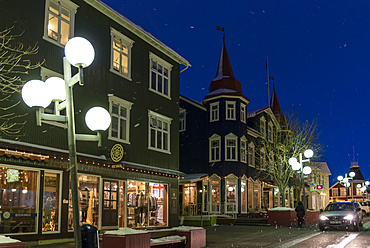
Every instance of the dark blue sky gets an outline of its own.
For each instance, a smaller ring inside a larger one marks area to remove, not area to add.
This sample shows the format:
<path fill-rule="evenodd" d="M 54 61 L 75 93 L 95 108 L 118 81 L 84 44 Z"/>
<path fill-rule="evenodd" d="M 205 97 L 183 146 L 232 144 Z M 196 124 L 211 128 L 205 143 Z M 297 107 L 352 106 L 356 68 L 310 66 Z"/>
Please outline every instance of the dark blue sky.
<path fill-rule="evenodd" d="M 286 1 L 267 0 L 263 1 L 251 0 L 246 1 L 238 0 L 228 1 L 212 0 L 184 0 L 134 1 L 102 0 L 108 5 L 150 33 L 184 57 L 193 65 L 181 75 L 181 94 L 200 103 L 208 92 L 208 85 L 215 76 L 222 45 L 222 32 L 216 30 L 216 26 L 225 26 L 226 44 L 235 76 L 241 83 L 244 94 L 251 100 L 247 110 L 251 110 L 266 106 L 268 102 L 267 95 L 266 56 L 268 53 L 270 75 L 275 77 L 276 91 L 283 111 L 297 113 L 303 121 L 317 118 L 321 135 L 321 143 L 326 147 L 322 157 L 328 164 L 332 173 L 331 186 L 335 181 L 337 176 L 348 172 L 350 163 L 353 159 L 353 146 L 355 147 L 356 159 L 366 180 L 370 180 L 370 154 L 369 150 L 370 130 L 369 100 L 370 86 L 370 2 L 363 0 L 319 0 L 292 0 Z"/>

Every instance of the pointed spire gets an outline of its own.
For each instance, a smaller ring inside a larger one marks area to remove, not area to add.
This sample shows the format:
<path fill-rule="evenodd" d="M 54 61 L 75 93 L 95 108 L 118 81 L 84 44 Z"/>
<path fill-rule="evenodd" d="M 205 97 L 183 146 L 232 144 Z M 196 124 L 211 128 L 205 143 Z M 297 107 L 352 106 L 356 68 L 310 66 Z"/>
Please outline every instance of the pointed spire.
<path fill-rule="evenodd" d="M 228 54 L 226 48 L 225 39 L 225 35 L 223 35 L 223 44 L 219 61 L 215 78 L 211 82 L 209 89 L 209 95 L 205 96 L 204 100 L 215 96 L 222 95 L 234 95 L 241 96 L 249 102 L 251 101 L 243 94 L 241 87 L 241 83 L 235 79 Z"/>
<path fill-rule="evenodd" d="M 275 89 L 275 83 L 273 83 L 273 91 L 271 97 L 270 103 L 270 107 L 273 113 L 280 124 L 281 128 L 285 129 L 286 128 L 288 127 L 288 121 L 286 117 L 283 114 L 279 103 Z"/>

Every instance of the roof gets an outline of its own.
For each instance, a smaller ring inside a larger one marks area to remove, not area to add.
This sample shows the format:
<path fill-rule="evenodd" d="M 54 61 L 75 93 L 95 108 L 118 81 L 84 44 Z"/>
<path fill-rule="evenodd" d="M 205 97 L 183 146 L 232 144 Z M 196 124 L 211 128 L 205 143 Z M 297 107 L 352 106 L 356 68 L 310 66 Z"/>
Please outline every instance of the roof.
<path fill-rule="evenodd" d="M 192 65 L 188 61 L 163 43 L 141 27 L 135 24 L 125 17 L 104 3 L 100 0 L 83 0 L 92 6 L 99 11 L 118 23 L 142 39 L 150 44 L 154 47 L 162 52 L 172 59 L 181 64 L 188 67 Z"/>
<path fill-rule="evenodd" d="M 186 97 L 182 95 L 180 95 L 180 100 L 182 100 L 189 103 L 190 104 L 199 108 L 205 111 L 207 110 L 204 106 L 203 104 L 191 99 Z"/>
<path fill-rule="evenodd" d="M 279 123 L 281 127 L 285 127 L 285 129 L 288 125 L 288 122 L 286 117 L 283 114 L 278 100 L 275 88 L 275 84 L 273 84 L 273 91 L 271 97 L 270 103 L 270 107 L 275 116 Z"/>
<path fill-rule="evenodd" d="M 180 178 L 180 182 L 183 183 L 190 183 L 200 181 L 202 177 L 208 176 L 206 175 L 208 174 L 201 173 L 199 174 L 188 174 L 185 176 L 186 177 Z"/>
<path fill-rule="evenodd" d="M 355 172 L 355 176 L 353 177 L 352 181 L 365 181 L 365 180 L 363 176 L 359 167 L 358 162 L 352 162 L 351 165 L 350 169 L 348 173 L 349 174 L 351 172 Z"/>
<path fill-rule="evenodd" d="M 329 175 L 331 175 L 331 173 L 328 166 L 326 162 L 312 162 L 313 166 L 318 169 Z"/>
<path fill-rule="evenodd" d="M 250 100 L 242 93 L 241 84 L 234 76 L 225 43 L 225 36 L 223 36 L 223 44 L 219 61 L 215 78 L 211 82 L 209 89 L 209 93 L 205 96 L 204 100 L 218 96 L 222 95 L 231 96 L 239 96 L 245 99 L 249 104 Z"/>

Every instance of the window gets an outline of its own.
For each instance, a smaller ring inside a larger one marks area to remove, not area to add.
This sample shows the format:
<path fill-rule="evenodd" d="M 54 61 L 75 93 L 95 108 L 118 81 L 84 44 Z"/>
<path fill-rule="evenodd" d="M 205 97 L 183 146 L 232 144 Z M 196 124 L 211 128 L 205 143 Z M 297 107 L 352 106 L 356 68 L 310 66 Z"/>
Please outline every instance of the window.
<path fill-rule="evenodd" d="M 219 135 L 213 134 L 209 139 L 209 162 L 213 162 L 220 161 L 221 159 L 221 152 L 220 154 L 221 146 L 221 138 Z"/>
<path fill-rule="evenodd" d="M 110 71 L 124 77 L 125 78 L 131 80 L 131 49 L 133 45 L 134 41 L 125 36 L 116 30 L 111 27 L 111 66 Z"/>
<path fill-rule="evenodd" d="M 44 177 L 44 181 L 43 208 L 43 225 L 42 230 L 43 232 L 60 231 L 60 216 L 61 182 L 61 175 L 58 173 L 45 172 Z"/>
<path fill-rule="evenodd" d="M 168 98 L 170 98 L 170 81 L 171 83 L 170 73 L 172 69 L 172 65 L 152 53 L 150 53 L 150 82 L 149 89 L 152 91 Z"/>
<path fill-rule="evenodd" d="M 74 19 L 76 11 L 78 6 L 72 2 L 68 0 L 46 0 L 45 17 L 44 39 L 48 40 L 56 44 L 64 46 L 67 42 L 74 34 Z"/>
<path fill-rule="evenodd" d="M 237 141 L 238 137 L 235 135 L 231 133 L 225 136 L 225 160 L 228 161 L 237 161 Z"/>
<path fill-rule="evenodd" d="M 240 161 L 246 163 L 247 161 L 247 150 L 246 145 L 247 141 L 245 136 L 243 136 L 240 140 Z"/>
<path fill-rule="evenodd" d="M 111 115 L 111 124 L 109 130 L 109 139 L 115 140 L 120 142 L 129 143 L 130 118 L 130 112 L 132 105 L 132 103 L 119 98 L 111 94 L 107 97 L 109 97 L 109 111 Z"/>
<path fill-rule="evenodd" d="M 226 101 L 226 120 L 236 120 L 235 112 L 235 108 L 236 102 L 228 101 Z"/>
<path fill-rule="evenodd" d="M 179 130 L 180 132 L 185 131 L 186 131 L 186 110 L 181 108 L 180 109 L 179 124 Z"/>
<path fill-rule="evenodd" d="M 149 120 L 149 149 L 163 152 L 170 153 L 170 126 L 172 119 L 149 110 L 149 116 L 148 114 Z"/>
<path fill-rule="evenodd" d="M 332 191 L 332 196 L 338 196 L 338 189 L 336 188 L 331 189 Z"/>
<path fill-rule="evenodd" d="M 265 150 L 262 148 L 260 151 L 260 168 L 262 169 L 266 169 L 266 159 Z"/>
<path fill-rule="evenodd" d="M 248 160 L 249 166 L 255 167 L 255 147 L 253 143 L 249 143 L 248 148 Z"/>
<path fill-rule="evenodd" d="M 265 138 L 266 136 L 266 121 L 264 117 L 263 116 L 260 120 L 260 132 L 262 137 Z"/>
<path fill-rule="evenodd" d="M 273 142 L 273 124 L 270 122 L 269 121 L 268 128 L 268 141 Z"/>
<path fill-rule="evenodd" d="M 214 102 L 216 103 L 211 103 L 210 106 L 210 122 L 217 121 L 219 120 L 219 102 Z"/>
<path fill-rule="evenodd" d="M 240 116 L 241 122 L 247 123 L 246 122 L 246 105 L 242 103 L 241 102 L 240 112 Z"/>

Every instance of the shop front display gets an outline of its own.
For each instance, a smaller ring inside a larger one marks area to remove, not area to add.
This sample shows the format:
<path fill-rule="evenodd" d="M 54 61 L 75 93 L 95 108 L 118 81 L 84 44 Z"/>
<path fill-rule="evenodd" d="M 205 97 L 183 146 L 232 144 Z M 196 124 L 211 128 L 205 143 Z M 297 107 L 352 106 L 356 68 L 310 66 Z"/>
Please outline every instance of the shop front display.
<path fill-rule="evenodd" d="M 38 182 L 39 176 L 39 172 L 35 171 L 17 168 L 0 167 L 0 221 L 0 234 L 17 233 L 35 233 L 37 225 L 37 204 L 38 200 L 37 199 L 39 187 Z"/>
<path fill-rule="evenodd" d="M 60 186 L 61 180 L 61 174 L 57 173 L 45 172 L 44 177 L 44 181 L 43 204 L 43 215 L 42 232 L 48 232 L 59 231 L 60 213 L 60 198 L 61 184 Z"/>
<path fill-rule="evenodd" d="M 225 178 L 225 190 L 226 198 L 225 196 L 226 202 L 226 212 L 233 213 L 237 213 L 238 211 L 238 204 L 237 190 L 238 178 L 232 174 Z"/>
<path fill-rule="evenodd" d="M 247 185 L 246 180 L 242 180 L 241 183 L 241 211 L 242 213 L 246 213 L 247 211 Z"/>
<path fill-rule="evenodd" d="M 196 183 L 191 183 L 193 184 L 184 184 L 183 187 L 183 214 L 186 215 L 195 215 L 197 211 L 197 190 Z"/>
<path fill-rule="evenodd" d="M 215 213 L 219 213 L 220 211 L 220 178 L 212 179 L 212 176 L 211 178 L 211 212 Z"/>

